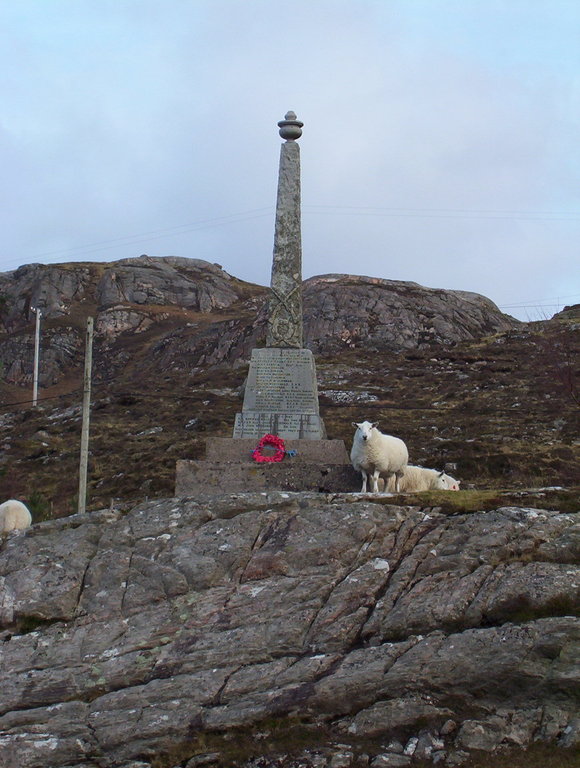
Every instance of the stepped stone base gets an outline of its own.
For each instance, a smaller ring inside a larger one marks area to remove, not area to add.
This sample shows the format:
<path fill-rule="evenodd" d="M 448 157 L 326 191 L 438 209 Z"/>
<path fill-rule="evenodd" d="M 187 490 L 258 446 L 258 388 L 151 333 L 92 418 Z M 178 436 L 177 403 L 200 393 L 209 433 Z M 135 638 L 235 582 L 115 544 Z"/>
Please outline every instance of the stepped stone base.
<path fill-rule="evenodd" d="M 211 438 L 206 441 L 206 460 L 178 460 L 176 467 L 175 497 L 181 497 L 203 493 L 216 494 L 224 493 L 280 490 L 284 491 L 355 492 L 360 490 L 360 475 L 352 468 L 343 440 L 285 440 L 286 450 L 294 450 L 298 453 L 293 457 L 286 456 L 282 462 L 261 464 L 254 462 L 250 455 L 256 446 L 256 439 Z"/>

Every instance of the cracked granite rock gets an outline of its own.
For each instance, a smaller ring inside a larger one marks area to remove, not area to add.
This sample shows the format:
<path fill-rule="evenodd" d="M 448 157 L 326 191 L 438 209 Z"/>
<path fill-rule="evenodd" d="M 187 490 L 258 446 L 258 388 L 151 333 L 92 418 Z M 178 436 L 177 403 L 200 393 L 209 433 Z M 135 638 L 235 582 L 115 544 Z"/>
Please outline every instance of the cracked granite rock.
<path fill-rule="evenodd" d="M 108 369 L 124 363 L 110 352 L 118 339 L 137 335 L 153 335 L 151 353 L 158 370 L 187 363 L 187 368 L 248 361 L 252 349 L 265 343 L 268 289 L 235 279 L 218 265 L 199 259 L 142 256 L 109 263 L 87 263 L 52 265 L 30 264 L 8 273 L 0 273 L 0 296 L 3 300 L 0 329 L 0 353 L 9 383 L 24 385 L 31 382 L 34 350 L 34 317 L 31 307 L 42 309 L 43 345 L 42 388 L 57 383 L 73 365 L 81 365 L 86 316 L 94 315 L 96 347 L 108 350 Z M 438 343 L 448 346 L 460 341 L 520 328 L 523 324 L 500 311 L 492 301 L 476 293 L 428 288 L 415 283 L 349 275 L 322 275 L 305 281 L 302 289 L 304 305 L 304 344 L 318 354 L 332 354 L 348 348 L 407 350 Z"/>
<path fill-rule="evenodd" d="M 367 496 L 275 493 L 230 495 L 217 499 L 169 499 L 45 522 L 7 538 L 0 546 L 0 764 L 7 768 L 116 767 L 153 763 L 170 767 L 203 764 L 204 754 L 219 764 L 231 757 L 232 739 L 252 738 L 253 754 L 291 754 L 297 728 L 303 745 L 327 750 L 316 765 L 332 764 L 332 755 L 352 753 L 353 764 L 395 765 L 420 759 L 453 760 L 472 751 L 528 746 L 535 740 L 573 742 L 578 723 L 577 694 L 580 681 L 579 556 L 579 515 L 508 507 L 491 512 L 449 516 L 428 508 L 386 506 Z M 403 753 L 384 749 L 390 743 L 403 745 Z"/>

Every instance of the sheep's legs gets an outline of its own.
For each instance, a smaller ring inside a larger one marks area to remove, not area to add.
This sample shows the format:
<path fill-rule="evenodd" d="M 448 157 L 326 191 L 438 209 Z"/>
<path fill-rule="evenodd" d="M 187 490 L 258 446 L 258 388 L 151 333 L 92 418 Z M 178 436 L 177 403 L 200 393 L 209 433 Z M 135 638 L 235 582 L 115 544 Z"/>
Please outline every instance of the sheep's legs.
<path fill-rule="evenodd" d="M 362 486 L 361 493 L 365 493 L 367 489 L 367 475 L 366 471 L 361 469 L 362 479 Z"/>
<path fill-rule="evenodd" d="M 400 484 L 401 475 L 398 471 L 395 474 L 395 492 L 399 494 L 400 487 L 399 482 Z"/>
<path fill-rule="evenodd" d="M 379 493 L 378 486 L 379 470 L 375 470 L 373 473 L 372 478 L 372 492 L 375 493 Z"/>

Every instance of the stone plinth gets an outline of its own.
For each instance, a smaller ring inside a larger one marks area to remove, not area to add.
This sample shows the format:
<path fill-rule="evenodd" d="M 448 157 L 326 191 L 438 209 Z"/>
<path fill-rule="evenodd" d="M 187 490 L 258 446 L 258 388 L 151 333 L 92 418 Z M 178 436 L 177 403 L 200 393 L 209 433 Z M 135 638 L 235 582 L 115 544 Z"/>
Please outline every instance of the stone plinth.
<path fill-rule="evenodd" d="M 360 490 L 360 475 L 353 470 L 343 440 L 311 440 L 305 439 L 285 440 L 286 451 L 296 451 L 296 456 L 286 456 L 281 462 L 259 464 L 251 458 L 258 441 L 254 438 L 238 439 L 232 438 L 207 438 L 205 460 L 177 460 L 175 494 L 179 497 L 206 493 L 215 494 L 234 492 L 267 491 L 277 490 L 282 491 L 351 492 Z"/>
<path fill-rule="evenodd" d="M 348 464 L 315 463 L 285 459 L 281 463 L 259 464 L 252 461 L 242 462 L 233 461 L 228 462 L 195 461 L 177 460 L 175 497 L 192 496 L 206 493 L 218 495 L 224 493 L 258 491 L 306 491 L 339 493 L 360 491 L 360 475 Z"/>
<path fill-rule="evenodd" d="M 286 440 L 296 439 L 317 440 L 325 439 L 326 435 L 324 424 L 319 414 L 318 396 L 314 358 L 311 351 L 306 349 L 275 348 L 253 349 L 247 381 L 242 411 L 236 415 L 233 438 L 259 438 L 268 433 L 277 435 Z"/>

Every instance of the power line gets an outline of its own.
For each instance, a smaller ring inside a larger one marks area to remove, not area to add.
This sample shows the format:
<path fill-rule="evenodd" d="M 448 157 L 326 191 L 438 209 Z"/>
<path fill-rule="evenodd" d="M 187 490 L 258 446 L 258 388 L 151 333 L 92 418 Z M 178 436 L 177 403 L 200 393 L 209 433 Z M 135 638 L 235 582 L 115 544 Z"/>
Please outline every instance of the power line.
<path fill-rule="evenodd" d="M 76 394 L 82 391 L 82 389 L 77 389 L 70 392 L 56 395 L 41 397 L 37 398 L 37 404 L 39 404 L 46 401 L 66 398 Z M 7 408 L 14 406 L 29 405 L 33 405 L 35 401 L 31 400 L 16 401 L 5 403 L 0 403 L 0 409 Z"/>
<path fill-rule="evenodd" d="M 536 211 L 494 210 L 427 208 L 405 208 L 362 206 L 342 206 L 304 205 L 303 210 L 310 213 L 334 215 L 338 213 L 349 215 L 361 215 L 393 217 L 443 218 L 514 219 L 549 221 L 575 221 L 580 220 L 579 214 L 560 211 Z"/>
<path fill-rule="evenodd" d="M 546 307 L 557 306 L 564 302 L 563 300 L 576 298 L 580 298 L 580 294 L 573 294 L 564 296 L 551 297 L 535 300 L 528 300 L 516 303 L 497 305 L 501 308 L 515 308 L 519 307 L 523 308 Z M 540 302 L 554 301 L 554 304 L 544 304 Z"/>
<path fill-rule="evenodd" d="M 402 412 L 427 411 L 438 413 L 475 413 L 481 415 L 487 414 L 502 413 L 528 415 L 528 411 L 515 408 L 499 408 L 495 406 L 482 410 L 478 410 L 468 406 L 464 407 L 444 407 L 428 405 L 422 406 L 412 406 L 383 404 L 375 402 L 368 402 L 363 404 L 367 409 L 380 410 L 389 410 Z M 178 401 L 187 400 L 197 400 L 200 396 L 188 395 L 177 395 L 141 392 L 137 391 L 118 391 L 110 394 L 115 398 L 132 397 L 145 399 Z M 65 398 L 80 393 L 83 389 L 77 389 L 65 394 L 46 397 L 39 399 L 38 403 L 46 401 Z M 331 407 L 343 409 L 360 408 L 362 403 L 333 403 Z M 5 408 L 11 405 L 21 405 L 32 404 L 31 400 L 0 404 L 0 408 Z M 103 382 L 96 382 L 95 387 L 103 386 Z M 107 384 L 115 380 L 110 380 L 104 384 Z M 324 390 L 319 393 L 324 396 Z"/>
<path fill-rule="evenodd" d="M 577 213 L 562 211 L 522 211 L 506 209 L 417 208 L 362 206 L 344 206 L 304 204 L 302 207 L 303 213 L 318 215 L 333 215 L 426 218 L 495 219 L 514 219 L 548 221 L 579 221 L 580 217 Z M 269 215 L 273 210 L 272 205 L 263 207 L 160 229 L 107 239 L 69 248 L 45 252 L 29 257 L 31 260 L 54 256 L 81 255 L 107 250 L 125 245 L 134 245 L 145 241 L 162 239 L 168 237 L 230 224 L 243 222 Z M 7 265 L 18 263 L 19 259 L 6 260 Z"/>
<path fill-rule="evenodd" d="M 161 239 L 180 234 L 207 229 L 230 224 L 240 223 L 269 215 L 273 211 L 273 207 L 269 206 L 235 214 L 208 219 L 192 223 L 180 225 L 168 228 L 108 239 L 70 248 L 41 253 L 28 258 L 32 260 L 55 256 L 80 256 L 123 246 L 136 245 L 142 242 Z M 21 259 L 6 260 L 6 264 L 17 264 Z"/>
<path fill-rule="evenodd" d="M 511 309 L 515 308 L 520 309 L 543 309 L 541 308 L 551 309 L 558 308 L 562 303 L 541 304 L 543 303 L 533 303 L 531 304 L 524 304 L 506 305 L 502 305 L 498 307 L 501 309 Z"/>
<path fill-rule="evenodd" d="M 565 299 L 579 297 L 580 295 L 580 294 L 569 294 L 567 295 L 561 295 L 549 297 L 545 297 L 541 299 L 527 300 L 525 300 L 529 302 L 540 301 L 555 300 L 560 301 L 561 299 Z"/>

